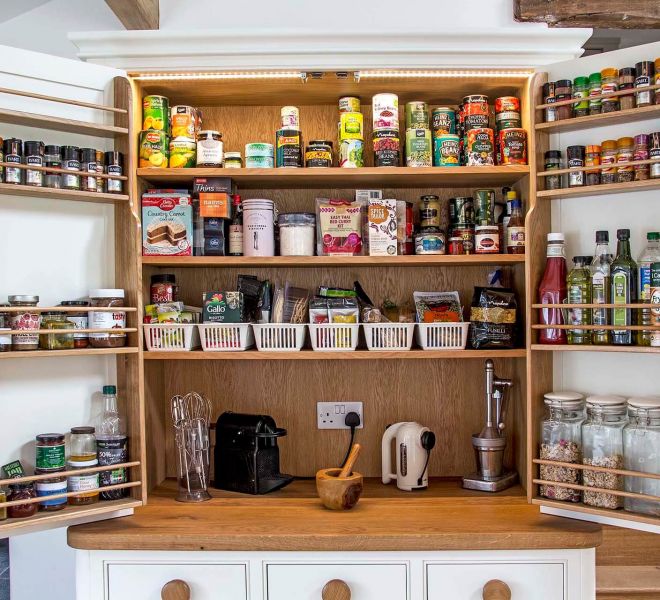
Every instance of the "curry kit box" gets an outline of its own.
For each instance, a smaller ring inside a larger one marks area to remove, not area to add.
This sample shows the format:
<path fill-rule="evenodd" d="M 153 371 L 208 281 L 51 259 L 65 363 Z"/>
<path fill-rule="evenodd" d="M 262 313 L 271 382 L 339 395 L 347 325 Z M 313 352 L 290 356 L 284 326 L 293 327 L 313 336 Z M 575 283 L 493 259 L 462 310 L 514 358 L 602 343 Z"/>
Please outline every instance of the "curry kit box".
<path fill-rule="evenodd" d="M 203 323 L 239 323 L 243 322 L 244 310 L 244 302 L 243 293 L 238 291 L 214 291 L 210 292 L 205 292 L 203 296 L 203 308 L 202 319 Z"/>
<path fill-rule="evenodd" d="M 150 256 L 165 255 L 170 256 L 191 256 L 193 252 L 193 208 L 190 193 L 186 190 L 162 189 L 147 191 L 142 197 L 142 212 L 143 256 Z"/>

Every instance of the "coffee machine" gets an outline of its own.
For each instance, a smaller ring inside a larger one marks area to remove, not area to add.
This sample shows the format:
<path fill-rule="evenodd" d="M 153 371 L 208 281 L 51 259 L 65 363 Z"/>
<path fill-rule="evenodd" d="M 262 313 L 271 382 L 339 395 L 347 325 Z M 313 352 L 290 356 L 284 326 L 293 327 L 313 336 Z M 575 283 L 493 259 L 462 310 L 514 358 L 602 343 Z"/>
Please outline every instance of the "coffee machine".
<path fill-rule="evenodd" d="M 485 363 L 486 409 L 486 422 L 480 433 L 472 436 L 472 444 L 475 451 L 477 467 L 477 472 L 463 478 L 463 487 L 482 491 L 495 492 L 501 491 L 515 484 L 517 480 L 517 472 L 504 469 L 503 459 L 507 441 L 505 433 L 505 421 L 508 401 L 506 392 L 514 385 L 511 380 L 498 378 L 495 374 L 493 361 L 489 359 Z"/>

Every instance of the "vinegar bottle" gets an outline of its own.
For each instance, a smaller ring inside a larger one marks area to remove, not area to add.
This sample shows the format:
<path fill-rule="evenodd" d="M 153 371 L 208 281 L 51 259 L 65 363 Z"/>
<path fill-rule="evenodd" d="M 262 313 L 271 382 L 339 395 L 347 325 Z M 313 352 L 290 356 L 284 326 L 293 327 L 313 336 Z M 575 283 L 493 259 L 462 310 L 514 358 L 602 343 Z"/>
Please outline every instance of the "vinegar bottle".
<path fill-rule="evenodd" d="M 564 245 L 565 241 L 564 235 L 560 233 L 548 233 L 547 238 L 547 258 L 545 271 L 538 289 L 539 304 L 560 304 L 565 302 L 567 297 L 566 281 L 567 277 L 567 270 Z M 539 344 L 567 344 L 567 338 L 565 329 L 540 329 Z M 549 325 L 564 325 L 562 310 L 558 308 L 548 308 L 540 310 L 540 324 Z"/>
<path fill-rule="evenodd" d="M 611 303 L 616 304 L 636 304 L 638 291 L 637 276 L 637 266 L 631 255 L 630 240 L 630 229 L 618 229 L 617 234 L 617 255 L 611 266 Z M 613 308 L 612 313 L 612 326 L 630 326 L 636 324 L 636 318 L 635 311 L 629 308 Z M 632 345 L 637 338 L 631 329 L 612 330 L 612 345 Z"/>

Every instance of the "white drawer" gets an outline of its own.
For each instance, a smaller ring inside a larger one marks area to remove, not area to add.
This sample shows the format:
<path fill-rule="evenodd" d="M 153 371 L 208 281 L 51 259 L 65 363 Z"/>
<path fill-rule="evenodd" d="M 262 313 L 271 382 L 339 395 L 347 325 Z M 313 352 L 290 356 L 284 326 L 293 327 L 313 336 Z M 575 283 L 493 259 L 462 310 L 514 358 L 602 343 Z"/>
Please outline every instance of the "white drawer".
<path fill-rule="evenodd" d="M 323 587 L 332 579 L 340 579 L 348 585 L 351 591 L 351 600 L 408 600 L 408 569 L 406 563 L 378 564 L 315 564 L 308 564 L 268 564 L 267 569 L 267 600 L 321 600 Z"/>
<path fill-rule="evenodd" d="M 130 599 L 149 600 L 161 600 L 161 589 L 168 582 L 175 579 L 180 579 L 186 582 L 190 588 L 192 600 L 247 600 L 247 569 L 245 564 L 198 564 L 156 563 L 108 563 L 106 569 L 107 587 L 108 591 L 107 600 L 126 600 Z"/>
<path fill-rule="evenodd" d="M 483 600 L 482 589 L 488 581 L 498 579 L 507 584 L 511 590 L 512 600 L 564 600 L 564 565 L 560 563 L 529 563 L 486 562 L 474 564 L 449 563 L 445 564 L 427 564 L 426 572 L 427 582 L 427 600 Z"/>

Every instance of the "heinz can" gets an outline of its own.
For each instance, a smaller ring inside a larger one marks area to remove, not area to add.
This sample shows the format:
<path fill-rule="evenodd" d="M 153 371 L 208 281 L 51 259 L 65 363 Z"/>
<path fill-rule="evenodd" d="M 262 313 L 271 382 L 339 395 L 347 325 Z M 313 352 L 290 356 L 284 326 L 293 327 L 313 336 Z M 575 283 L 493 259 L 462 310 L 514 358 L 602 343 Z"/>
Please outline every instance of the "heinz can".
<path fill-rule="evenodd" d="M 389 93 L 381 93 L 373 96 L 372 101 L 372 107 L 373 129 L 399 129 L 398 108 L 398 95 Z"/>
<path fill-rule="evenodd" d="M 400 166 L 400 140 L 398 130 L 381 130 L 373 131 L 374 167 Z"/>
<path fill-rule="evenodd" d="M 339 156 L 339 166 L 345 168 L 356 168 L 364 166 L 364 141 L 356 139 L 345 139 L 340 141 Z"/>
<path fill-rule="evenodd" d="M 434 158 L 433 162 L 435 166 L 450 167 L 459 166 L 460 150 L 459 136 L 454 134 L 445 134 L 441 136 L 433 138 L 433 144 Z"/>
<path fill-rule="evenodd" d="M 168 164 L 169 152 L 168 137 L 165 131 L 152 129 L 141 131 L 139 137 L 139 168 L 167 168 Z"/>
<path fill-rule="evenodd" d="M 440 107 L 433 110 L 432 115 L 432 128 L 434 137 L 438 137 L 442 135 L 451 134 L 456 134 L 456 111 L 447 107 Z"/>
<path fill-rule="evenodd" d="M 492 129 L 488 128 L 478 128 L 467 131 L 466 136 L 467 138 L 465 148 L 468 166 L 477 166 L 494 165 L 494 134 Z"/>
<path fill-rule="evenodd" d="M 360 99 L 357 97 L 353 97 L 347 96 L 339 99 L 339 113 L 348 112 L 360 112 L 361 106 Z"/>
<path fill-rule="evenodd" d="M 499 130 L 498 139 L 499 148 L 501 159 L 500 164 L 505 165 L 527 165 L 527 140 L 526 131 L 521 128 L 511 128 Z"/>
<path fill-rule="evenodd" d="M 201 113 L 196 107 L 182 105 L 172 106 L 171 113 L 171 134 L 173 138 L 187 138 L 194 141 L 198 132 L 201 128 Z"/>
<path fill-rule="evenodd" d="M 143 122 L 142 129 L 147 130 L 152 129 L 165 132 L 169 136 L 170 130 L 170 116 L 169 101 L 167 97 L 158 95 L 148 95 L 143 98 Z"/>
<path fill-rule="evenodd" d="M 431 133 L 429 129 L 408 129 L 406 132 L 406 166 L 411 167 L 432 167 L 432 162 Z"/>
<path fill-rule="evenodd" d="M 411 129 L 429 129 L 429 116 L 428 105 L 426 102 L 418 101 L 407 102 L 405 107 L 406 115 L 406 128 Z"/>

